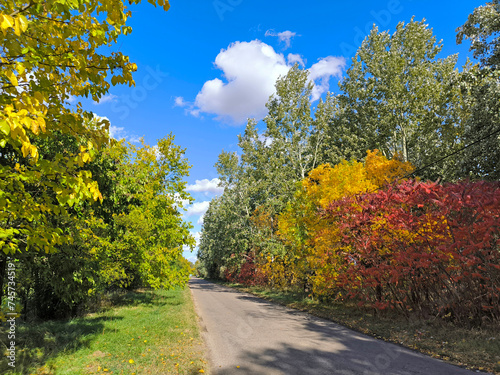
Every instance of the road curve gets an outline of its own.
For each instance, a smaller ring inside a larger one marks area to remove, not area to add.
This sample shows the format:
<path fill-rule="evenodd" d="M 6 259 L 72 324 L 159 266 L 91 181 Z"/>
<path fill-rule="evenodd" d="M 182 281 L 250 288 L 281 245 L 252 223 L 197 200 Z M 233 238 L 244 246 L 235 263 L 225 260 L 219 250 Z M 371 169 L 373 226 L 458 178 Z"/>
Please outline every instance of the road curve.
<path fill-rule="evenodd" d="M 208 348 L 212 374 L 219 375 L 247 374 L 258 375 L 272 375 L 276 374 L 299 375 L 422 375 L 469 375 L 475 373 L 413 351 L 356 332 L 329 321 L 314 317 L 309 314 L 290 309 L 241 292 L 196 278 L 192 278 L 189 283 L 193 295 L 205 342 Z"/>

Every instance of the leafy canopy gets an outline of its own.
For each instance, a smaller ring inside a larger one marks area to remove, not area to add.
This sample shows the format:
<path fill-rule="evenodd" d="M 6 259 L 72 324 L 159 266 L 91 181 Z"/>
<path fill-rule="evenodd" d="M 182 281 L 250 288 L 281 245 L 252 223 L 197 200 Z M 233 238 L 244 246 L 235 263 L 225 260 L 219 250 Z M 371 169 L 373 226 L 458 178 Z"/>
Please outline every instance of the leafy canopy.
<path fill-rule="evenodd" d="M 101 199 L 100 191 L 85 166 L 94 156 L 94 151 L 108 141 L 107 121 L 98 121 L 78 103 L 71 108 L 70 100 L 83 96 L 98 100 L 109 91 L 110 85 L 123 84 L 133 85 L 132 72 L 138 68 L 121 52 L 112 52 L 108 55 L 101 53 L 101 47 L 111 47 L 120 36 L 132 32 L 126 22 L 131 13 L 121 0 L 35 0 L 25 1 L 1 1 L 0 8 L 0 248 L 6 253 L 33 248 L 51 252 L 58 245 L 71 240 L 65 232 L 51 223 L 50 215 L 66 215 L 68 208 L 87 200 Z M 41 157 L 37 144 L 38 139 L 54 139 L 60 134 L 69 134 L 77 137 L 81 145 L 77 151 L 62 150 L 49 157 Z M 151 1 L 167 10 L 170 6 L 166 0 Z"/>

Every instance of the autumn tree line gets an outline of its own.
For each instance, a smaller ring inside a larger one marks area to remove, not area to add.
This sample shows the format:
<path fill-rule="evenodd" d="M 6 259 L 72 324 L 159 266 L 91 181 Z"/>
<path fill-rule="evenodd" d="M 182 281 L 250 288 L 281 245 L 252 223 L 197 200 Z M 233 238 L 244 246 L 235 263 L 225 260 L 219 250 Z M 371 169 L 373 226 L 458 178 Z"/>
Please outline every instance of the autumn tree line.
<path fill-rule="evenodd" d="M 438 317 L 464 325 L 476 325 L 500 319 L 500 183 L 500 86 L 499 3 L 494 1 L 476 9 L 457 31 L 457 42 L 470 41 L 472 56 L 479 62 L 457 66 L 458 55 L 440 57 L 442 47 L 425 21 L 400 22 L 393 33 L 373 29 L 361 45 L 339 85 L 339 94 L 329 94 L 317 103 L 310 103 L 313 84 L 308 78 L 308 71 L 296 66 L 276 82 L 276 93 L 268 100 L 263 132 L 257 130 L 257 121 L 249 120 L 245 130 L 239 137 L 240 152 L 222 152 L 216 165 L 224 193 L 212 200 L 204 219 L 198 257 L 198 273 L 205 277 L 267 286 L 285 290 L 299 290 L 323 301 L 353 301 L 377 310 L 392 309 L 407 316 Z"/>
<path fill-rule="evenodd" d="M 108 121 L 84 110 L 79 100 L 86 96 L 97 102 L 107 93 L 111 85 L 121 84 L 134 85 L 132 74 L 138 67 L 120 52 L 109 52 L 120 36 L 130 33 L 131 28 L 125 24 L 131 14 L 122 1 L 17 0 L 0 2 L 0 11 L 0 232 L 0 299 L 2 303 L 0 318 L 5 320 L 5 313 L 19 313 L 26 318 L 61 318 L 83 311 L 98 300 L 106 291 L 139 286 L 158 288 L 185 284 L 191 271 L 190 265 L 182 256 L 183 245 L 193 247 L 194 241 L 189 231 L 191 225 L 182 221 L 183 203 L 193 201 L 185 191 L 185 179 L 190 167 L 184 156 L 184 150 L 175 144 L 173 134 L 159 140 L 155 146 L 135 146 L 110 138 Z M 159 0 L 151 2 L 168 10 L 168 2 Z"/>

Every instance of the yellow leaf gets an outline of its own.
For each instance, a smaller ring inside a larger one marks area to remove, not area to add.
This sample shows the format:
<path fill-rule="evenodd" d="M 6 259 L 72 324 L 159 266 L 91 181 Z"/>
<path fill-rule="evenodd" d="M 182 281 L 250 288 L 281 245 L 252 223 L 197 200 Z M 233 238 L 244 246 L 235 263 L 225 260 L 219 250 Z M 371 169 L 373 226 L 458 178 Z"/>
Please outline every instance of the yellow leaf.
<path fill-rule="evenodd" d="M 39 134 L 39 125 L 38 121 L 34 120 L 32 120 L 31 125 L 31 129 L 34 134 L 37 135 Z"/>
<path fill-rule="evenodd" d="M 202 368 L 201 370 L 200 368 L 199 373 L 204 373 L 205 372 Z"/>
<path fill-rule="evenodd" d="M 23 156 L 23 157 L 27 157 L 29 155 L 30 151 L 30 143 L 26 143 L 26 142 L 22 145 L 21 149 Z"/>
<path fill-rule="evenodd" d="M 35 159 L 38 159 L 38 151 L 36 146 L 35 145 L 31 145 L 30 150 L 31 157 Z"/>
<path fill-rule="evenodd" d="M 20 75 L 24 73 L 25 69 L 25 66 L 22 64 L 18 62 L 17 62 L 15 66 L 16 71 L 20 74 Z"/>
<path fill-rule="evenodd" d="M 23 15 L 19 15 L 17 19 L 18 24 L 19 23 L 21 31 L 23 32 L 27 30 L 28 26 L 28 22 L 27 18 Z"/>
<path fill-rule="evenodd" d="M 43 95 L 39 92 L 35 92 L 34 95 L 36 99 L 37 99 L 39 103 L 42 103 L 44 100 Z"/>
<path fill-rule="evenodd" d="M 4 34 L 6 29 L 13 27 L 13 19 L 11 16 L 4 14 L 0 14 L 0 27 L 4 32 Z"/>
<path fill-rule="evenodd" d="M 10 126 L 5 120 L 1 120 L 3 121 L 0 121 L 0 131 L 2 131 L 5 135 L 9 135 L 11 130 L 10 127 Z"/>
<path fill-rule="evenodd" d="M 20 22 L 19 24 L 18 19 L 14 19 L 14 25 L 13 30 L 14 28 L 14 33 L 18 36 L 20 36 L 22 32 Z"/>
<path fill-rule="evenodd" d="M 7 70 L 5 74 L 5 76 L 9 79 L 13 86 L 17 86 L 18 85 L 18 81 L 17 78 L 13 72 L 14 71 L 8 70 Z"/>
<path fill-rule="evenodd" d="M 37 121 L 42 132 L 45 132 L 46 130 L 46 124 L 44 119 L 45 118 L 39 117 L 38 116 Z"/>
<path fill-rule="evenodd" d="M 129 359 L 129 363 L 132 364 L 135 362 L 133 359 Z"/>

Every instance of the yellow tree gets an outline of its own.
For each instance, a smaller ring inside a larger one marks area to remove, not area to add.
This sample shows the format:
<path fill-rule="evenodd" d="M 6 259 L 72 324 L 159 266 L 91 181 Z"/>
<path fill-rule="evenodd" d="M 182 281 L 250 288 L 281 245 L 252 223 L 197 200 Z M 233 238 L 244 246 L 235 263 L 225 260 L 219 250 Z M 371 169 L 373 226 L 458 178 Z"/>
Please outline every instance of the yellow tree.
<path fill-rule="evenodd" d="M 111 84 L 134 84 L 131 73 L 138 68 L 119 52 L 112 52 L 108 55 L 101 53 L 103 46 L 111 47 L 120 35 L 130 33 L 131 29 L 126 22 L 131 13 L 120 0 L 13 0 L 0 2 L 0 238 L 0 277 L 2 281 L 6 262 L 5 254 L 15 254 L 20 251 L 39 250 L 50 253 L 58 246 L 71 241 L 70 234 L 56 224 L 62 222 L 51 218 L 68 216 L 70 210 L 87 200 L 97 200 L 102 197 L 97 186 L 86 166 L 97 149 L 108 140 L 107 123 L 92 120 L 94 115 L 83 110 L 81 103 L 70 106 L 70 100 L 84 96 L 97 101 L 108 92 Z M 37 144 L 61 138 L 69 135 L 79 140 L 77 151 L 63 148 L 52 154 L 42 154 Z M 166 11 L 169 7 L 167 0 L 149 0 L 152 4 L 162 6 Z M 141 0 L 133 0 L 129 3 L 137 3 Z"/>
<path fill-rule="evenodd" d="M 344 161 L 332 167 L 328 164 L 323 164 L 311 171 L 307 177 L 301 183 L 294 200 L 279 218 L 279 234 L 289 249 L 287 262 L 294 264 L 297 277 L 316 292 L 324 289 L 326 279 L 334 275 L 339 264 L 337 260 L 341 250 L 338 230 L 335 224 L 330 222 L 318 215 L 318 211 L 324 209 L 332 202 L 350 196 L 374 190 L 398 178 L 402 177 L 414 169 L 409 162 L 401 162 L 396 158 L 389 160 L 376 150 L 367 152 L 366 160 L 362 163 L 355 161 L 348 162 Z"/>

